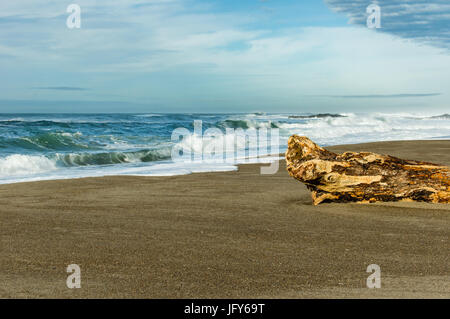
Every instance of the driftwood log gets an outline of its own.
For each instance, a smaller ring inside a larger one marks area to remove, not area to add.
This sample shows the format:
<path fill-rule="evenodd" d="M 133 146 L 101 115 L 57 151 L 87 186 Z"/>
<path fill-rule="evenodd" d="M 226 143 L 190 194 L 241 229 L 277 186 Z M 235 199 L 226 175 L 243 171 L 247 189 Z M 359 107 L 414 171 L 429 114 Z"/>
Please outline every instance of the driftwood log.
<path fill-rule="evenodd" d="M 450 203 L 450 167 L 425 162 L 406 160 L 390 156 L 367 152 L 356 153 L 352 152 L 346 152 L 342 154 L 333 153 L 317 145 L 306 137 L 294 135 L 289 138 L 286 154 L 287 168 L 290 175 L 305 184 L 312 193 L 312 198 L 315 205 L 325 201 L 332 202 L 362 202 L 391 201 L 420 201 L 438 203 Z"/>

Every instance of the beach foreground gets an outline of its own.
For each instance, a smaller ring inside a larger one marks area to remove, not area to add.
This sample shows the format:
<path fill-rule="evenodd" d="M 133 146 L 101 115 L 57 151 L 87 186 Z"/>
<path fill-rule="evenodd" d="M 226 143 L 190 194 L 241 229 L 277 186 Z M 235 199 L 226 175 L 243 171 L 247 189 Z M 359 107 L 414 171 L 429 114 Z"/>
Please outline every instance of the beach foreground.
<path fill-rule="evenodd" d="M 260 175 L 259 165 L 241 165 L 238 172 L 207 173 L 170 177 L 105 177 L 0 185 L 0 234 L 1 242 L 0 277 L 0 298 L 54 298 L 116 298 L 376 298 L 381 297 L 450 298 L 449 248 L 450 228 L 450 205 L 421 203 L 327 204 L 312 206 L 309 192 L 304 185 L 289 177 L 282 160 L 276 175 Z M 450 165 L 450 140 L 386 142 L 330 147 L 333 152 L 354 151 L 371 151 L 406 158 Z M 381 289 L 366 289 L 367 267 L 370 263 L 381 266 Z M 81 289 L 68 289 L 66 285 L 68 264 L 78 264 L 81 268 Z"/>

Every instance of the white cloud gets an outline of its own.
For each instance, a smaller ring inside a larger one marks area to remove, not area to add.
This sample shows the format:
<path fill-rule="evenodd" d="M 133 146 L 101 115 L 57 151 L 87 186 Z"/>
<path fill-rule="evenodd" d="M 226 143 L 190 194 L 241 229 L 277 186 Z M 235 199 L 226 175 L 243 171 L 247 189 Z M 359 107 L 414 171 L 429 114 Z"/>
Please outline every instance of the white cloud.
<path fill-rule="evenodd" d="M 112 90 L 119 95 L 130 96 L 136 100 L 173 98 L 164 96 L 169 90 L 177 90 L 179 97 L 213 95 L 218 99 L 238 99 L 240 95 L 252 96 L 269 101 L 279 99 L 291 104 L 306 95 L 345 95 L 398 94 L 435 92 L 444 93 L 436 98 L 442 106 L 450 91 L 446 85 L 450 71 L 450 56 L 441 49 L 360 27 L 322 27 L 292 28 L 275 31 L 267 28 L 249 28 L 248 24 L 256 19 L 241 12 L 229 13 L 215 12 L 203 5 L 197 7 L 187 6 L 183 0 L 152 1 L 118 0 L 106 2 L 79 0 L 82 10 L 82 29 L 70 30 L 65 26 L 66 12 L 60 1 L 42 1 L 26 0 L 30 7 L 14 2 L 1 2 L 0 7 L 0 25 L 7 24 L 9 28 L 0 28 L 0 67 L 7 72 L 31 72 L 29 86 L 36 87 L 59 85 L 81 87 L 97 86 L 97 90 L 89 90 L 86 95 L 94 95 L 98 91 L 105 95 Z M 141 81 L 142 77 L 154 73 L 170 74 L 170 81 L 162 76 L 150 84 Z M 43 74 L 58 79 L 58 83 L 40 83 Z M 191 78 L 203 77 L 201 85 L 195 86 Z M 70 83 L 59 83 L 62 72 Z M 31 19 L 39 19 L 39 23 L 27 22 Z M 429 5 L 428 11 L 438 9 Z"/>

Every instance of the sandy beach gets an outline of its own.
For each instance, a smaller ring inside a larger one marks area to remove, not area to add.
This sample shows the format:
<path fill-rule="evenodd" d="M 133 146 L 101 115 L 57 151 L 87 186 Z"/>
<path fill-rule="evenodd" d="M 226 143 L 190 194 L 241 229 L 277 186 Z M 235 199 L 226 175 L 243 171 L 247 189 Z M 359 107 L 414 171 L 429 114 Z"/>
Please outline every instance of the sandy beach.
<path fill-rule="evenodd" d="M 276 175 L 259 175 L 259 165 L 241 165 L 237 172 L 207 173 L 168 177 L 140 177 L 122 176 L 19 183 L 0 186 L 0 298 L 401 298 L 450 298 L 449 244 L 450 232 L 450 205 L 421 203 L 327 204 L 312 206 L 309 192 L 304 185 L 289 177 L 282 160 Z M 385 142 L 329 147 L 333 151 L 371 151 L 406 158 L 450 165 L 450 140 Z M 370 263 L 381 266 L 382 289 L 366 289 L 367 267 Z M 81 266 L 82 289 L 66 288 L 67 267 L 70 263 Z"/>

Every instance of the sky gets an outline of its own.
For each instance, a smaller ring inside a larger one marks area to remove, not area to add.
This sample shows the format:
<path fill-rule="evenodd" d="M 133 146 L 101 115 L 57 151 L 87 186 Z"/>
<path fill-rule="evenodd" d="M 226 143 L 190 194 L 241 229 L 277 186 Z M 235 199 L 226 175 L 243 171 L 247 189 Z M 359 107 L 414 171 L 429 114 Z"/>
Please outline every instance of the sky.
<path fill-rule="evenodd" d="M 185 112 L 189 113 L 268 112 L 395 112 L 450 113 L 450 4 L 448 0 L 387 0 L 381 1 L 347 0 L 69 0 L 17 0 L 0 2 L 0 112 L 143 112 Z M 68 28 L 65 22 L 68 18 L 67 7 L 73 3 L 81 7 L 81 28 Z M 381 28 L 368 28 L 366 7 L 377 3 L 381 13 Z"/>

